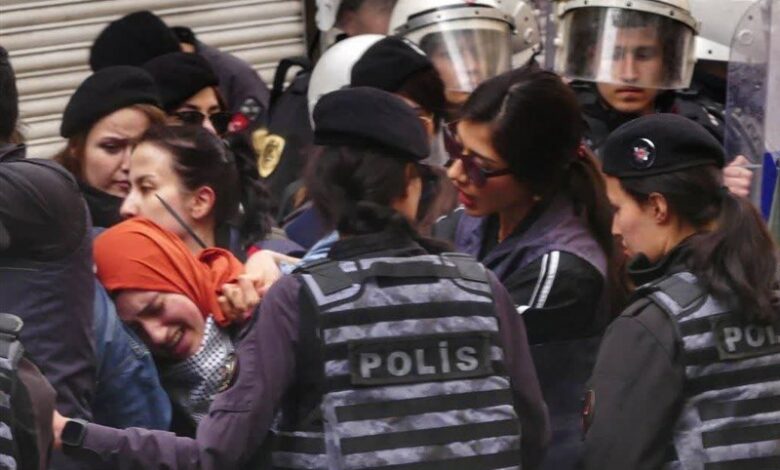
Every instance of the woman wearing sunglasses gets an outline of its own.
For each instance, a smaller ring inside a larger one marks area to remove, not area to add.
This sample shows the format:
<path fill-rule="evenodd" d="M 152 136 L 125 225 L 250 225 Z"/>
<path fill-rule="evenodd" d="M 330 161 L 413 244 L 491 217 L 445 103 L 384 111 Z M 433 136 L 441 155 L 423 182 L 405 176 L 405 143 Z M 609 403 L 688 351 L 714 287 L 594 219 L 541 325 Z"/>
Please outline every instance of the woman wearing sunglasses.
<path fill-rule="evenodd" d="M 60 132 L 62 136 L 68 139 L 66 146 L 52 158 L 74 175 L 79 184 L 90 211 L 93 225 L 97 227 L 109 227 L 121 221 L 119 208 L 130 190 L 128 175 L 131 149 L 150 125 L 163 123 L 165 116 L 159 106 L 159 95 L 153 78 L 142 69 L 128 66 L 116 66 L 103 69 L 87 78 L 71 97 L 64 112 Z"/>
<path fill-rule="evenodd" d="M 199 55 L 180 52 L 175 52 L 158 56 L 143 65 L 154 79 L 160 92 L 161 104 L 168 117 L 167 122 L 174 125 L 181 124 L 202 126 L 213 134 L 221 136 L 227 132 L 231 117 L 230 113 L 225 110 L 225 104 L 218 91 L 219 80 L 208 62 Z"/>
<path fill-rule="evenodd" d="M 461 120 L 448 126 L 448 145 L 451 156 L 448 174 L 457 188 L 462 209 L 443 224 L 456 222 L 453 239 L 459 250 L 473 255 L 494 272 L 510 292 L 518 313 L 524 318 L 542 388 L 552 416 L 553 438 L 545 468 L 573 468 L 581 445 L 579 404 L 588 375 L 595 361 L 599 333 L 621 304 L 625 294 L 618 273 L 618 255 L 610 230 L 611 215 L 602 177 L 588 151 L 580 145 L 582 126 L 578 104 L 574 95 L 556 74 L 536 68 L 526 67 L 496 77 L 479 86 L 464 105 Z"/>

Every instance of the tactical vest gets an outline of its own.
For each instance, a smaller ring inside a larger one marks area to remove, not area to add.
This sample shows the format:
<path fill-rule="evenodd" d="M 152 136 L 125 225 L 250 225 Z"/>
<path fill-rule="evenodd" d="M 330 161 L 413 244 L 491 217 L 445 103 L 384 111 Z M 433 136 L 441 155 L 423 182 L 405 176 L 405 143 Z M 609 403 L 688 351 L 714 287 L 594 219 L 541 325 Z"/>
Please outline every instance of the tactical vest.
<path fill-rule="evenodd" d="M 11 402 L 11 397 L 18 394 L 16 390 L 19 385 L 17 374 L 19 362 L 23 355 L 24 350 L 17 338 L 22 325 L 21 320 L 17 317 L 6 314 L 0 314 L 0 468 L 14 470 L 21 467 L 17 445 L 13 434 L 15 427 L 14 406 Z"/>
<path fill-rule="evenodd" d="M 301 272 L 302 288 L 316 306 L 309 321 L 320 346 L 319 365 L 323 372 L 318 399 L 310 416 L 289 417 L 284 410 L 277 420 L 276 449 L 272 456 L 275 469 L 363 469 L 520 469 L 520 428 L 498 338 L 499 325 L 484 267 L 464 255 L 448 254 L 398 258 L 378 258 L 353 261 L 328 261 L 312 264 Z"/>
<path fill-rule="evenodd" d="M 685 369 L 684 405 L 674 429 L 672 458 L 665 468 L 673 470 L 759 470 L 780 468 L 780 324 L 762 325 L 747 323 L 730 308 L 705 292 L 694 275 L 683 271 L 650 286 L 649 297 L 670 316 L 678 330 Z"/>

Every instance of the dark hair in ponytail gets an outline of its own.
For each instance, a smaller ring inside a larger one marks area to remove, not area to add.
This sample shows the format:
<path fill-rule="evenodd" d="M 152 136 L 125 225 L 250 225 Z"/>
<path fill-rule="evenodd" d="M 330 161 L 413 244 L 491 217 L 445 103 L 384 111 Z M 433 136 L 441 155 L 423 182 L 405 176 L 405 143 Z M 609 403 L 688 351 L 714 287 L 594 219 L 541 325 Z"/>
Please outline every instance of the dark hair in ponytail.
<path fill-rule="evenodd" d="M 306 184 L 312 200 L 331 228 L 350 235 L 361 235 L 380 231 L 391 225 L 401 226 L 408 225 L 405 218 L 391 207 L 391 203 L 396 199 L 403 196 L 406 186 L 406 162 L 389 156 L 379 149 L 357 149 L 349 147 L 324 147 L 320 155 L 315 156 L 307 174 Z"/>
<path fill-rule="evenodd" d="M 316 208 L 322 215 L 330 228 L 349 235 L 361 235 L 387 231 L 395 231 L 410 237 L 431 252 L 451 251 L 449 244 L 423 238 L 415 230 L 405 216 L 391 207 L 393 201 L 403 196 L 407 186 L 406 171 L 408 163 L 394 157 L 389 151 L 376 147 L 372 148 L 332 147 L 328 146 L 318 150 L 318 154 L 313 155 L 306 172 L 306 187 Z"/>
<path fill-rule="evenodd" d="M 257 163 L 254 150 L 246 134 L 242 133 L 230 133 L 223 138 L 234 155 L 234 162 L 238 173 L 241 208 L 240 213 L 235 223 L 241 236 L 241 245 L 245 249 L 266 238 L 270 232 L 273 222 L 271 211 L 270 195 L 266 186 L 259 178 Z"/>
<path fill-rule="evenodd" d="M 611 233 L 612 214 L 606 192 L 605 183 L 592 153 L 581 144 L 584 128 L 582 116 L 576 95 L 555 73 L 540 69 L 534 62 L 524 67 L 505 73 L 482 84 L 472 94 L 464 106 L 461 119 L 488 124 L 492 127 L 492 145 L 507 164 L 516 178 L 530 187 L 534 194 L 548 200 L 562 193 L 568 195 L 578 214 L 583 214 L 592 235 L 607 256 L 607 289 L 610 296 L 610 312 L 603 312 L 608 316 L 617 315 L 627 300 L 627 284 L 621 268 L 624 259 Z M 596 319 L 605 322 L 607 318 Z"/>
<path fill-rule="evenodd" d="M 714 166 L 687 169 L 665 174 L 641 178 L 628 178 L 619 180 L 623 189 L 640 204 L 646 203 L 652 193 L 662 194 L 675 215 L 699 231 L 691 241 L 691 253 L 687 260 L 690 268 L 716 297 L 727 299 L 734 296 L 738 299 L 742 313 L 751 321 L 772 321 L 780 318 L 780 305 L 776 300 L 777 278 L 776 246 L 759 213 L 747 199 L 733 195 L 722 184 L 722 171 Z"/>

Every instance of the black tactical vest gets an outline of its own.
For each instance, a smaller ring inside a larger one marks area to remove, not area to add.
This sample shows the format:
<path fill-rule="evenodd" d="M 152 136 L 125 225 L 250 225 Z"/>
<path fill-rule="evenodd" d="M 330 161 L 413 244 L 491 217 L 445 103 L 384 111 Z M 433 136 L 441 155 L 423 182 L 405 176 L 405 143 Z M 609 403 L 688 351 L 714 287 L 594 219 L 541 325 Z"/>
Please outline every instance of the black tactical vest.
<path fill-rule="evenodd" d="M 747 323 L 734 311 L 705 292 L 694 275 L 685 272 L 672 275 L 650 286 L 649 297 L 669 315 L 678 330 L 685 369 L 685 397 L 682 411 L 674 428 L 672 460 L 665 468 L 677 470 L 751 470 L 780 469 L 780 324 L 762 325 Z"/>
<path fill-rule="evenodd" d="M 322 373 L 321 391 L 312 413 L 290 413 L 283 410 L 277 421 L 274 469 L 449 469 L 520 469 L 520 428 L 498 338 L 499 326 L 485 269 L 467 256 L 450 254 L 397 258 L 379 258 L 350 261 L 328 261 L 305 268 L 300 275 L 304 290 L 316 308 L 308 322 L 320 349 L 319 366 Z"/>
<path fill-rule="evenodd" d="M 14 440 L 15 420 L 14 411 L 19 404 L 12 402 L 12 398 L 18 395 L 17 390 L 21 385 L 18 379 L 18 366 L 24 351 L 17 338 L 22 326 L 22 322 L 18 317 L 0 313 L 0 468 L 16 469 L 20 468 L 18 443 Z"/>

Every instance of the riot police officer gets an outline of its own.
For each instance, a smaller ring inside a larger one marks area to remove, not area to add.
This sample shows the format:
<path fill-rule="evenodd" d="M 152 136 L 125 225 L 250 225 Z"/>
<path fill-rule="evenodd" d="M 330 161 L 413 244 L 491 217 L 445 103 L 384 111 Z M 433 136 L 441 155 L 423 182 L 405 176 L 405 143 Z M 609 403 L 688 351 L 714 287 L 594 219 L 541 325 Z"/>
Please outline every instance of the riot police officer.
<path fill-rule="evenodd" d="M 696 43 L 699 24 L 692 15 L 688 0 L 637 0 L 629 2 L 610 0 L 589 1 L 567 0 L 560 5 L 560 47 L 556 53 L 555 68 L 559 73 L 574 80 L 572 86 L 578 95 L 588 129 L 586 139 L 592 148 L 598 152 L 608 134 L 622 124 L 642 115 L 655 112 L 679 114 L 700 124 L 720 141 L 724 141 L 723 104 L 689 88 L 696 61 Z M 745 167 L 747 160 L 743 157 L 731 154 L 728 160 L 735 159 L 725 170 L 727 186 L 738 195 L 748 195 L 752 172 Z"/>
<path fill-rule="evenodd" d="M 420 238 L 411 228 L 421 193 L 419 162 L 430 152 L 426 133 L 416 113 L 399 98 L 374 88 L 353 88 L 335 92 L 320 99 L 314 113 L 315 141 L 324 148 L 312 173 L 317 176 L 309 188 L 331 227 L 338 229 L 339 237 L 324 261 L 304 266 L 297 274 L 280 279 L 265 297 L 254 324 L 246 331 L 236 351 L 238 365 L 234 383 L 217 397 L 199 426 L 196 440 L 134 429 L 117 430 L 55 416 L 54 427 L 67 452 L 87 458 L 98 456 L 109 464 L 137 468 L 247 468 L 265 454 L 258 449 L 272 427 L 271 456 L 274 468 L 320 469 L 435 468 L 452 465 L 473 469 L 536 468 L 548 435 L 546 412 L 530 357 L 522 319 L 516 312 L 506 291 L 489 271 L 466 256 L 444 253 L 438 243 Z"/>
<path fill-rule="evenodd" d="M 399 0 L 394 9 L 390 22 L 390 33 L 404 37 L 420 47 L 429 57 L 443 79 L 448 101 L 454 105 L 462 104 L 479 84 L 512 68 L 514 53 L 517 67 L 528 61 L 539 46 L 539 29 L 533 12 L 527 2 L 487 0 L 478 2 L 463 0 Z"/>
<path fill-rule="evenodd" d="M 626 253 L 635 257 L 629 269 L 638 288 L 629 307 L 612 324 L 604 338 L 590 384 L 585 412 L 586 431 L 584 461 L 586 469 L 656 469 L 670 463 L 670 468 L 701 469 L 756 469 L 777 468 L 780 457 L 777 441 L 780 430 L 778 395 L 780 391 L 779 305 L 777 301 L 776 248 L 755 208 L 744 198 L 735 196 L 721 186 L 724 152 L 718 141 L 694 122 L 671 113 L 646 116 L 619 127 L 605 142 L 603 152 L 608 194 L 615 211 L 613 233 L 621 238 Z"/>

